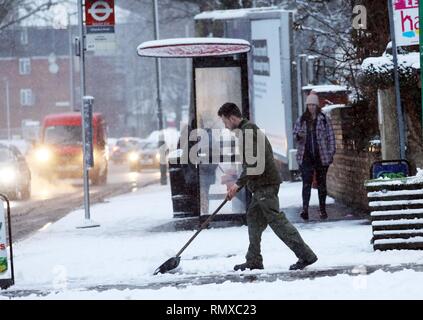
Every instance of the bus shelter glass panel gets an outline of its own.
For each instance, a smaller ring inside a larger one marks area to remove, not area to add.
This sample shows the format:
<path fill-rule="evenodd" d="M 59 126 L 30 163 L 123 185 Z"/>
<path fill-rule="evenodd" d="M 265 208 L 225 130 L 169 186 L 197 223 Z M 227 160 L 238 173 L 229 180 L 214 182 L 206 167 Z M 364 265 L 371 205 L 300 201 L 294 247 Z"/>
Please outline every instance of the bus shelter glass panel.
<path fill-rule="evenodd" d="M 196 116 L 199 139 L 199 156 L 200 162 L 199 166 L 200 200 L 201 215 L 212 214 L 225 198 L 227 192 L 227 188 L 234 184 L 241 173 L 242 166 L 240 162 L 236 162 L 235 155 L 239 153 L 236 135 L 226 129 L 217 114 L 220 107 L 227 102 L 233 102 L 242 108 L 241 67 L 220 67 L 215 68 L 195 68 L 196 90 Z M 244 189 L 233 200 L 222 208 L 219 214 L 241 214 L 246 212 L 245 203 L 246 195 Z"/>

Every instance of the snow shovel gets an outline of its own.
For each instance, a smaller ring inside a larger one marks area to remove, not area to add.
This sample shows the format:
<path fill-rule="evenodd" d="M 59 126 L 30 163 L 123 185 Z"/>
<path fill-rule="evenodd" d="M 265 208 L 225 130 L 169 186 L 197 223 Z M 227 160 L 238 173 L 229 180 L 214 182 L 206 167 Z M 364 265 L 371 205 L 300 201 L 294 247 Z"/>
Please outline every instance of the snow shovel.
<path fill-rule="evenodd" d="M 178 267 L 181 258 L 180 256 L 182 253 L 197 236 L 203 229 L 207 227 L 207 226 L 214 217 L 220 210 L 228 201 L 228 199 L 225 199 L 220 205 L 213 213 L 213 214 L 209 216 L 205 222 L 201 225 L 199 229 L 189 240 L 176 255 L 176 256 L 169 259 L 165 262 L 159 267 L 155 270 L 154 275 L 157 275 L 158 273 L 162 273 L 162 274 L 172 270 Z M 238 191 L 239 192 L 240 188 Z"/>

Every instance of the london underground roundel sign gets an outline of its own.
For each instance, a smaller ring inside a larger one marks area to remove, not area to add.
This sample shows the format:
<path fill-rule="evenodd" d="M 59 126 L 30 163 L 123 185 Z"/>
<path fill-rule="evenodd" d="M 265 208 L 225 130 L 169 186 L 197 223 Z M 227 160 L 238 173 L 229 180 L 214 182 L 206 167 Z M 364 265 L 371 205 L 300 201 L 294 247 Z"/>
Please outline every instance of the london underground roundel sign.
<path fill-rule="evenodd" d="M 86 26 L 111 26 L 115 24 L 115 17 L 114 0 L 86 0 L 85 4 L 86 22 Z"/>

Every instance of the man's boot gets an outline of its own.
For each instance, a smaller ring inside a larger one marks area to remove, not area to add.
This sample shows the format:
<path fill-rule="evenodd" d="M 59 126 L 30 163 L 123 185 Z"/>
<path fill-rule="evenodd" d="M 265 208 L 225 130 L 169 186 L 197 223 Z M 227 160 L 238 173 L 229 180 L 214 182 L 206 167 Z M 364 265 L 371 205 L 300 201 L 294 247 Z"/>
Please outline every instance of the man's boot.
<path fill-rule="evenodd" d="M 243 271 L 246 269 L 254 270 L 255 269 L 264 269 L 264 268 L 262 263 L 252 263 L 244 262 L 246 263 L 239 264 L 234 266 L 234 271 L 238 271 L 239 270 Z"/>
<path fill-rule="evenodd" d="M 314 263 L 319 259 L 315 256 L 313 259 L 308 261 L 308 260 L 299 259 L 296 263 L 290 266 L 289 270 L 303 270 L 305 267 Z"/>

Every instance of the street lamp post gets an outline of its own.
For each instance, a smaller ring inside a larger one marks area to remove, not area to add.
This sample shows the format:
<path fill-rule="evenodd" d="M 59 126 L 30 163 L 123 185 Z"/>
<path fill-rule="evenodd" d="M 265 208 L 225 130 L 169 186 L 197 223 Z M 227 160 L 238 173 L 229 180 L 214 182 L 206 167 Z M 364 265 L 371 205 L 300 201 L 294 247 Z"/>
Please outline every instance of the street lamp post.
<path fill-rule="evenodd" d="M 160 181 L 162 185 L 167 185 L 167 169 L 165 161 L 165 156 L 162 148 L 165 142 L 164 138 L 163 125 L 163 115 L 161 99 L 161 62 L 160 58 L 156 58 L 156 76 L 157 86 L 156 84 L 157 90 L 157 106 L 158 110 L 157 112 L 159 124 L 159 129 L 160 133 L 159 137 L 160 155 Z M 153 0 L 154 6 L 154 30 L 155 40 L 159 40 L 160 36 L 159 31 L 158 5 L 157 0 Z"/>
<path fill-rule="evenodd" d="M 73 42 L 72 28 L 71 21 L 71 15 L 69 12 L 67 16 L 68 22 L 68 30 L 69 50 L 69 81 L 70 101 L 70 107 L 72 111 L 75 111 L 75 107 L 74 86 L 74 71 Z"/>

